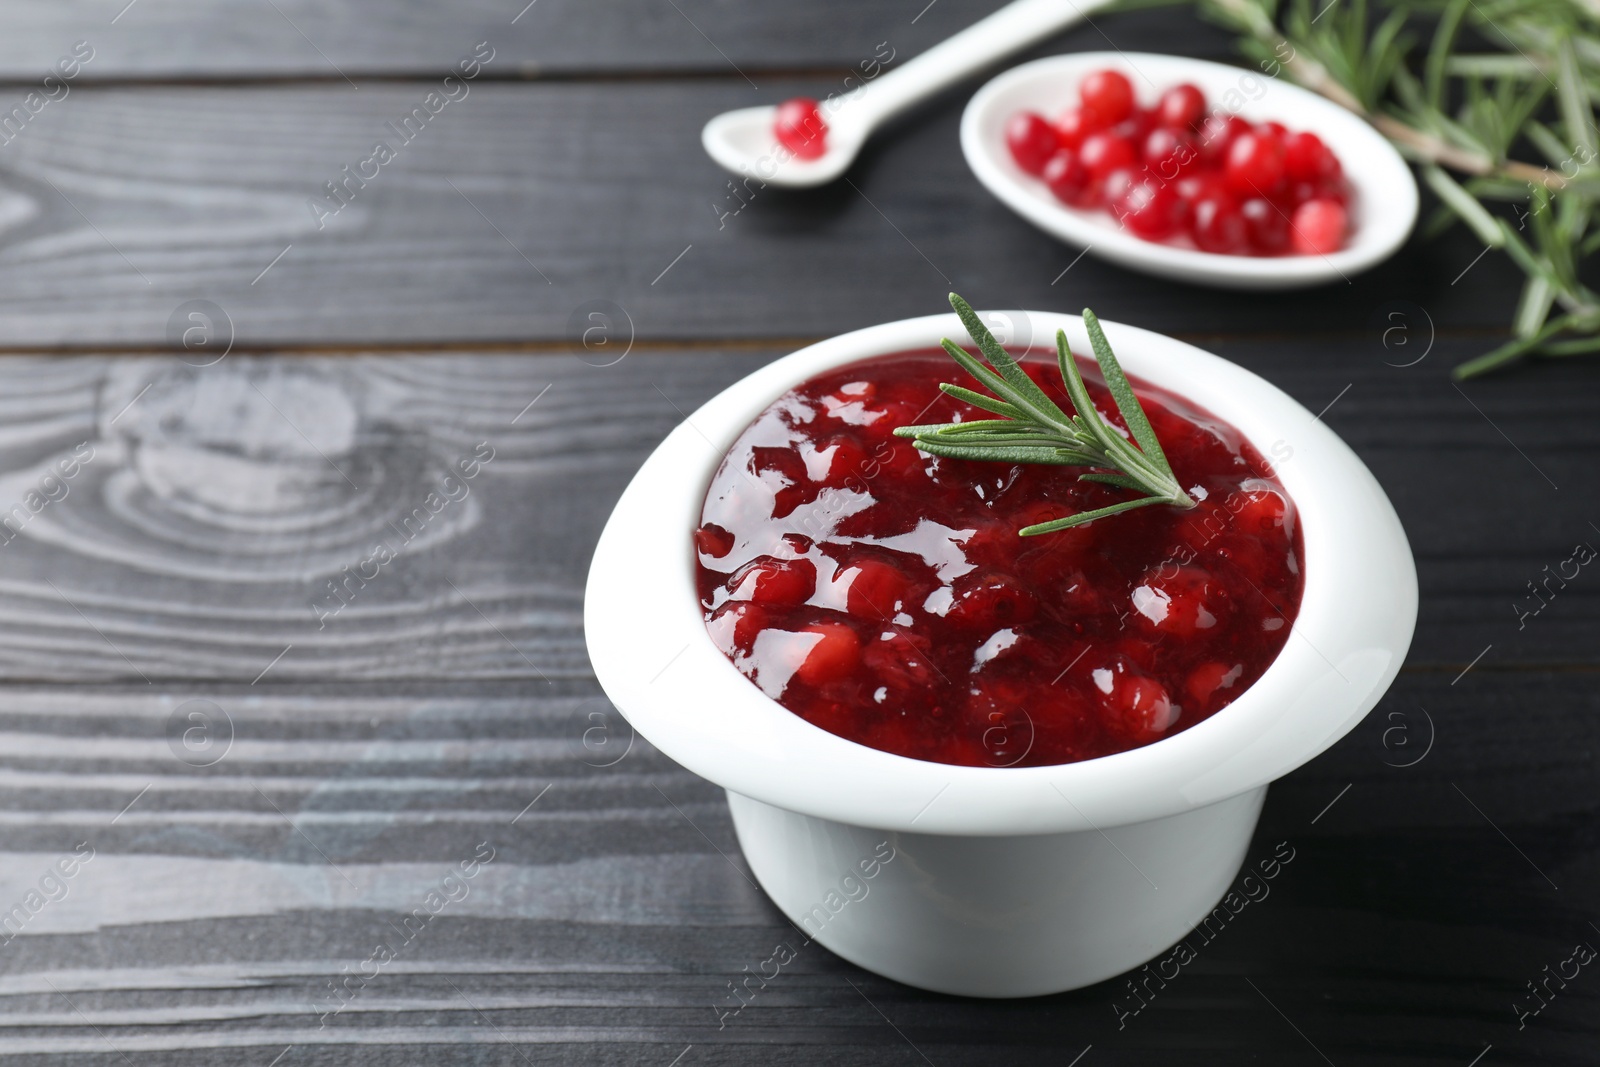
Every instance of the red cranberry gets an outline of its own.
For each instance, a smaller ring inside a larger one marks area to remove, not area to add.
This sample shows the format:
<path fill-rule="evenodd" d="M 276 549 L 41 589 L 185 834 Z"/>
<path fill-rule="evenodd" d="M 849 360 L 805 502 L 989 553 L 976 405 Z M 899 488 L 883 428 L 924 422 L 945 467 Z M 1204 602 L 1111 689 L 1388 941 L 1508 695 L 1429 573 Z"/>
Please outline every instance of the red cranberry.
<path fill-rule="evenodd" d="M 863 665 L 874 674 L 875 679 L 898 689 L 924 689 L 942 679 L 929 654 L 927 640 L 899 627 L 894 627 L 884 631 L 865 645 L 862 654 Z"/>
<path fill-rule="evenodd" d="M 1312 132 L 1300 132 L 1286 137 L 1284 144 L 1284 169 L 1291 180 L 1299 182 L 1320 182 L 1338 178 L 1342 169 L 1336 155 Z"/>
<path fill-rule="evenodd" d="M 700 554 L 719 559 L 727 555 L 735 545 L 735 536 L 723 527 L 713 523 L 707 523 L 697 529 L 695 535 L 696 548 Z"/>
<path fill-rule="evenodd" d="M 1077 149 L 1089 135 L 1104 129 L 1108 125 L 1094 110 L 1078 107 L 1072 107 L 1065 110 L 1057 119 L 1056 126 L 1061 145 L 1068 148 Z"/>
<path fill-rule="evenodd" d="M 951 603 L 944 616 L 947 621 L 959 626 L 989 631 L 1029 621 L 1034 616 L 1037 605 L 1034 596 L 1010 576 L 990 572 L 958 579 L 953 588 Z"/>
<path fill-rule="evenodd" d="M 1112 723 L 1119 733 L 1141 745 L 1161 738 L 1178 719 L 1178 712 L 1172 703 L 1165 688 L 1152 678 L 1134 675 L 1122 678 L 1117 681 L 1107 703 L 1112 714 Z"/>
<path fill-rule="evenodd" d="M 726 653 L 738 652 L 748 655 L 752 650 L 757 634 L 769 625 L 770 616 L 765 608 L 747 601 L 735 601 L 724 605 L 712 614 L 708 622 L 708 630 L 715 644 Z"/>
<path fill-rule="evenodd" d="M 1063 202 L 1075 207 L 1085 208 L 1094 206 L 1097 196 L 1093 179 L 1077 152 L 1063 147 L 1046 163 L 1042 176 L 1053 194 Z"/>
<path fill-rule="evenodd" d="M 856 438 L 845 435 L 836 435 L 820 443 L 807 462 L 807 473 L 811 480 L 833 488 L 841 488 L 854 481 L 859 481 L 868 462 L 868 454 Z"/>
<path fill-rule="evenodd" d="M 1125 167 L 1114 170 L 1097 183 L 1097 203 L 1107 206 L 1114 205 L 1125 196 L 1140 179 L 1134 168 Z"/>
<path fill-rule="evenodd" d="M 789 100 L 778 106 L 774 123 L 774 133 L 779 143 L 801 159 L 810 160 L 818 158 L 826 151 L 827 125 L 820 112 L 816 100 L 802 97 Z"/>
<path fill-rule="evenodd" d="M 804 628 L 803 633 L 818 635 L 819 639 L 813 643 L 796 669 L 795 676 L 801 681 L 814 687 L 840 679 L 853 670 L 860 658 L 860 639 L 849 626 L 838 623 L 816 623 Z"/>
<path fill-rule="evenodd" d="M 899 611 L 911 585 L 910 579 L 896 567 L 880 560 L 868 559 L 859 562 L 840 572 L 835 579 L 835 583 L 844 583 L 847 609 L 851 615 L 876 620 L 886 619 Z"/>
<path fill-rule="evenodd" d="M 1134 618 L 1147 629 L 1180 637 L 1189 637 L 1217 626 L 1229 600 L 1221 585 L 1206 571 L 1197 566 L 1167 568 L 1176 572 L 1169 575 L 1160 570 L 1147 573 L 1142 584 L 1134 588 L 1131 598 Z"/>
<path fill-rule="evenodd" d="M 1219 190 L 1210 191 L 1191 201 L 1190 233 L 1197 247 L 1206 252 L 1237 255 L 1250 252 L 1250 236 L 1238 203 L 1230 193 Z"/>
<path fill-rule="evenodd" d="M 1079 89 L 1080 100 L 1085 107 L 1092 109 L 1108 124 L 1119 123 L 1128 116 L 1134 107 L 1134 94 L 1132 86 L 1127 77 L 1113 70 L 1101 70 L 1090 74 L 1081 82 Z"/>
<path fill-rule="evenodd" d="M 1190 672 L 1186 684 L 1187 694 L 1197 709 L 1213 710 L 1220 704 L 1231 700 L 1235 693 L 1232 689 L 1244 672 L 1243 664 L 1228 664 L 1212 661 L 1200 665 Z"/>
<path fill-rule="evenodd" d="M 1186 204 L 1171 187 L 1154 180 L 1147 179 L 1135 183 L 1112 203 L 1112 211 L 1122 224 L 1136 235 L 1147 240 L 1161 240 L 1177 232 L 1183 224 Z"/>
<path fill-rule="evenodd" d="M 1256 125 L 1256 131 L 1282 144 L 1288 135 L 1287 127 L 1276 121 L 1267 121 Z"/>
<path fill-rule="evenodd" d="M 1292 251 L 1301 254 L 1328 255 L 1342 247 L 1348 223 L 1347 213 L 1343 206 L 1331 200 L 1314 199 L 1295 208 L 1290 229 Z"/>
<path fill-rule="evenodd" d="M 730 599 L 751 601 L 769 606 L 793 606 L 803 603 L 814 594 L 816 582 L 816 566 L 808 559 L 785 560 L 767 556 L 758 558 L 734 573 L 729 579 Z"/>
<path fill-rule="evenodd" d="M 1110 132 L 1130 140 L 1137 146 L 1141 144 L 1146 136 L 1156 127 L 1155 112 L 1135 107 L 1125 119 L 1112 127 Z"/>
<path fill-rule="evenodd" d="M 1102 132 L 1092 134 L 1084 140 L 1079 155 L 1082 162 L 1092 176 L 1102 179 L 1115 170 L 1134 166 L 1138 160 L 1137 152 L 1132 142 L 1127 139 L 1108 133 Z"/>
<path fill-rule="evenodd" d="M 1233 143 L 1239 136 L 1250 130 L 1250 125 L 1236 116 L 1213 114 L 1206 119 L 1200 129 L 1197 140 L 1204 161 L 1211 166 L 1222 166 Z"/>
<path fill-rule="evenodd" d="M 1282 252 L 1288 247 L 1289 233 L 1289 220 L 1281 208 L 1270 201 L 1258 196 L 1243 201 L 1240 209 L 1246 223 L 1252 248 L 1257 254 L 1274 255 Z"/>
<path fill-rule="evenodd" d="M 1020 112 L 1009 119 L 1005 128 L 1005 140 L 1013 158 L 1024 172 L 1038 176 L 1042 171 L 1046 162 L 1060 145 L 1060 136 L 1051 124 L 1034 112 Z"/>
<path fill-rule="evenodd" d="M 1156 110 L 1157 120 L 1161 125 L 1175 130 L 1188 131 L 1197 127 L 1205 111 L 1206 104 L 1205 97 L 1199 89 L 1191 84 L 1184 83 L 1173 87 L 1161 95 Z"/>
<path fill-rule="evenodd" d="M 1242 196 L 1268 196 L 1276 190 L 1284 177 L 1283 149 L 1278 140 L 1256 131 L 1249 131 L 1239 135 L 1228 148 L 1224 172 L 1225 179 L 1233 190 Z"/>
<path fill-rule="evenodd" d="M 1252 490 L 1233 494 L 1227 499 L 1227 507 L 1234 515 L 1234 522 L 1238 529 L 1253 536 L 1265 536 L 1282 529 L 1287 521 L 1287 505 L 1282 496 L 1272 490 Z"/>
<path fill-rule="evenodd" d="M 1172 181 L 1199 162 L 1199 154 L 1188 134 L 1165 127 L 1159 127 L 1148 134 L 1143 142 L 1143 158 L 1147 168 L 1157 177 L 1164 181 Z"/>

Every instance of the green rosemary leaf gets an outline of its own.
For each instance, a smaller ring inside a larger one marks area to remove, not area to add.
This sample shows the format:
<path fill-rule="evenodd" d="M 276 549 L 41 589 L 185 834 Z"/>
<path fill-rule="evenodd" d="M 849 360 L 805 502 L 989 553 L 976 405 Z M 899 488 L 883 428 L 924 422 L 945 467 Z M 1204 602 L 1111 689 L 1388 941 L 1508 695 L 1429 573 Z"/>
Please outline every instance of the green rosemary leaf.
<path fill-rule="evenodd" d="M 1091 310 L 1085 312 L 1095 355 L 1118 406 L 1142 449 L 1124 438 L 1095 407 L 1078 368 L 1067 347 L 1064 331 L 1057 331 L 1057 358 L 1075 414 L 1069 416 L 1028 376 L 1017 360 L 1002 348 L 963 299 L 952 293 L 949 301 L 988 361 L 987 365 L 947 338 L 941 342 L 948 356 L 997 396 L 942 382 L 941 389 L 950 396 L 1004 417 L 895 428 L 895 435 L 911 438 L 915 447 L 926 454 L 952 459 L 1043 464 L 1089 468 L 1078 478 L 1144 494 L 1134 500 L 1029 528 L 1032 533 L 1043 533 L 1155 503 L 1194 508 L 1195 502 L 1180 488 L 1151 425 Z"/>
<path fill-rule="evenodd" d="M 999 343 L 966 301 L 952 292 L 947 298 L 970 335 L 994 369 L 1020 394 L 1041 410 L 1047 411 L 1055 405 L 1005 349 Z"/>
<path fill-rule="evenodd" d="M 1138 508 L 1171 502 L 1154 497 L 1143 497 L 1087 512 L 1078 513 L 1059 519 L 1031 525 L 1018 530 L 1020 536 L 1033 536 L 1059 531 Z"/>
<path fill-rule="evenodd" d="M 1004 401 L 1000 401 L 971 389 L 943 382 L 940 387 L 946 394 L 971 405 L 996 414 L 1000 414 L 1012 418 L 1019 418 L 1022 410 Z"/>
<path fill-rule="evenodd" d="M 1135 479 L 1122 475 L 1108 474 L 1095 472 L 1078 475 L 1078 481 L 1085 481 L 1098 482 L 1123 488 L 1138 489 L 1140 484 Z"/>
<path fill-rule="evenodd" d="M 933 455 L 947 458 L 1018 463 L 1032 463 L 1062 465 L 1080 465 L 1081 461 L 1077 456 L 1062 449 L 1018 446 L 990 448 L 975 446 L 949 444 L 937 439 L 918 439 L 915 444 L 918 449 Z"/>
<path fill-rule="evenodd" d="M 1426 87 L 1426 98 L 1431 108 L 1440 109 L 1445 105 L 1444 89 L 1446 82 L 1447 66 L 1460 24 L 1471 0 L 1451 0 L 1436 29 L 1426 62 L 1424 80 Z"/>
<path fill-rule="evenodd" d="M 1171 478 L 1172 472 L 1156 435 L 1134 393 L 1132 387 L 1115 356 L 1094 313 L 1086 307 L 1082 315 L 1097 361 L 1101 368 L 1108 388 L 1130 432 L 1151 464 Z"/>

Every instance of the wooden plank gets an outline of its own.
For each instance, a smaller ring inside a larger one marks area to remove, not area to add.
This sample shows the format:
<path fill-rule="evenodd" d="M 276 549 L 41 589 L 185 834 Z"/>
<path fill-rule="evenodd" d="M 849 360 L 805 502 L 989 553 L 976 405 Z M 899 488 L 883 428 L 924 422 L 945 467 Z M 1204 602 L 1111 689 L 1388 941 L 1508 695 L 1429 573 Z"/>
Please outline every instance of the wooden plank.
<path fill-rule="evenodd" d="M 10 537 L 0 547 L 0 680 L 152 682 L 202 679 L 271 685 L 333 680 L 362 685 L 381 679 L 518 679 L 545 684 L 589 676 L 580 627 L 582 586 L 592 546 L 614 501 L 648 451 L 694 406 L 778 351 L 649 351 L 640 347 L 613 367 L 590 366 L 571 355 L 230 356 L 214 366 L 194 367 L 171 357 L 0 359 L 0 516 Z M 1345 437 L 1370 465 L 1397 505 L 1418 557 L 1424 604 L 1411 666 L 1448 673 L 1516 664 L 1595 663 L 1600 587 L 1581 576 L 1537 602 L 1525 585 L 1561 568 L 1576 543 L 1600 541 L 1588 508 L 1600 451 L 1591 413 L 1600 400 L 1598 379 L 1582 365 L 1554 366 L 1454 389 L 1444 371 L 1474 347 L 1442 340 L 1419 365 L 1400 369 L 1375 334 L 1363 341 L 1299 343 L 1291 354 L 1278 342 L 1228 342 L 1219 350 L 1281 384 Z M 446 481 L 463 460 L 478 474 Z"/>
<path fill-rule="evenodd" d="M 404 141 L 391 128 L 426 100 L 431 83 L 366 87 L 81 89 L 44 112 L 4 147 L 9 178 L 0 199 L 0 336 L 8 346 L 166 345 L 181 307 L 202 298 L 224 309 L 239 346 L 571 339 L 590 301 L 610 299 L 626 310 L 640 339 L 812 337 L 939 309 L 951 288 L 989 306 L 1081 309 L 1167 331 L 1296 334 L 1357 330 L 1398 299 L 1423 308 L 1439 329 L 1504 328 L 1516 299 L 1516 271 L 1458 229 L 1431 243 L 1417 238 L 1391 262 L 1348 283 L 1293 295 L 1217 293 L 1132 275 L 1058 243 L 1012 215 L 974 181 L 956 147 L 962 94 L 949 95 L 874 142 L 844 182 L 805 194 L 733 185 L 699 150 L 699 128 L 710 114 L 749 102 L 748 85 L 722 80 L 475 86 Z M 371 181 L 351 177 L 345 205 L 323 199 L 325 186 L 371 159 L 380 138 L 398 154 L 388 165 L 366 165 Z M 771 97 L 826 89 L 825 78 L 772 81 Z"/>
<path fill-rule="evenodd" d="M 1120 1063 L 1164 1063 L 1181 1047 L 1185 1063 L 1316 1062 L 1307 1040 L 1333 1062 L 1467 1063 L 1489 1043 L 1500 1062 L 1584 1064 L 1600 1032 L 1599 993 L 1576 980 L 1522 1030 L 1510 1002 L 1591 932 L 1598 855 L 1593 837 L 1600 702 L 1583 674 L 1481 671 L 1457 688 L 1427 673 L 1408 674 L 1370 719 L 1323 757 L 1273 787 L 1251 861 L 1288 842 L 1295 855 L 1269 889 L 1220 931 L 1193 935 L 1198 957 L 1118 1025 L 1134 1002 L 1121 979 L 1059 997 L 1001 1003 L 925 995 L 863 973 L 799 938 L 745 876 L 721 795 L 637 740 L 620 760 L 593 740 L 597 722 L 625 743 L 620 722 L 589 684 L 553 696 L 519 682 L 440 686 L 279 686 L 263 694 L 248 686 L 11 688 L 0 717 L 0 903 L 20 900 L 57 858 L 87 842 L 94 857 L 8 941 L 0 988 L 0 1055 L 70 1054 L 87 1063 L 146 1055 L 181 1064 L 290 1055 L 376 1065 L 402 1049 L 431 1062 L 668 1063 L 692 1044 L 695 1063 L 744 1063 L 754 1050 L 776 1063 L 990 1062 L 1063 1063 L 1089 1046 Z M 233 746 L 209 767 L 183 762 L 176 708 L 205 699 L 226 710 Z M 782 941 L 798 956 L 734 1015 L 728 989 Z M 445 875 L 494 851 L 432 919 L 402 927 Z M 361 972 L 379 942 L 398 950 L 334 1015 L 327 985 Z"/>
<path fill-rule="evenodd" d="M 26 81 L 41 77 L 79 40 L 90 42 L 95 54 L 78 76 L 85 82 L 110 79 L 350 78 L 440 75 L 478 41 L 489 41 L 497 52 L 489 77 L 591 76 L 656 71 L 741 78 L 774 69 L 855 68 L 860 61 L 892 54 L 903 60 L 995 10 L 998 0 L 941 0 L 933 4 L 817 0 L 801 9 L 723 0 L 677 0 L 670 5 L 638 0 L 432 0 L 374 4 L 357 0 L 236 0 L 224 10 L 199 0 L 137 0 L 127 8 L 98 0 L 64 0 L 7 13 L 7 33 L 0 45 L 0 78 Z M 1102 14 L 1061 40 L 1072 50 L 1109 47 L 1107 40 L 1124 49 L 1225 55 L 1230 38 L 1177 5 L 1169 10 Z"/>

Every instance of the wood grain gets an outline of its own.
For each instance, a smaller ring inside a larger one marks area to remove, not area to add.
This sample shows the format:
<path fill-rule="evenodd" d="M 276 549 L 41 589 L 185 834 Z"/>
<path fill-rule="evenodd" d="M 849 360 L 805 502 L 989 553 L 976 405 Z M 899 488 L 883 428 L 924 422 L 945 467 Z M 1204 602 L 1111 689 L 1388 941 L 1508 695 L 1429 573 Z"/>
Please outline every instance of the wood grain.
<path fill-rule="evenodd" d="M 579 622 L 588 555 L 614 500 L 651 447 L 696 405 L 779 350 L 688 352 L 638 347 L 616 366 L 591 366 L 574 355 L 237 356 L 201 368 L 172 357 L 0 360 L 0 531 L 0 679 L 148 683 L 202 679 L 275 684 L 315 680 L 520 679 L 544 683 L 589 676 Z M 1361 343 L 1227 343 L 1220 351 L 1278 382 L 1353 444 L 1395 500 L 1418 557 L 1424 605 L 1411 665 L 1454 675 L 1492 644 L 1476 670 L 1516 664 L 1596 663 L 1600 587 L 1580 577 L 1536 600 L 1525 585 L 1560 567 L 1578 542 L 1600 541 L 1589 510 L 1600 446 L 1586 431 L 1600 388 L 1582 366 L 1552 367 L 1457 391 L 1443 373 L 1469 346 L 1441 341 L 1420 365 L 1400 369 L 1378 334 Z M 92 456 L 69 478 L 60 475 L 73 454 Z M 460 462 L 477 465 L 475 478 L 460 478 Z"/>
<path fill-rule="evenodd" d="M 1185 1063 L 1300 1062 L 1466 1063 L 1489 1043 L 1499 1063 L 1584 1064 L 1597 1037 L 1596 990 L 1576 982 L 1521 1032 L 1510 1006 L 1525 981 L 1587 939 L 1595 891 L 1596 699 L 1587 679 L 1567 672 L 1480 672 L 1456 689 L 1426 674 L 1407 674 L 1374 717 L 1322 758 L 1275 786 L 1251 856 L 1288 841 L 1296 856 L 1262 899 L 1199 949 L 1199 958 L 1120 1030 L 1112 1003 L 1132 1003 L 1120 981 L 1040 1000 L 990 1002 L 925 995 L 863 973 L 799 939 L 746 878 L 719 791 L 676 768 L 640 739 L 618 760 L 593 731 L 627 729 L 588 685 L 558 696 L 522 682 L 440 687 L 281 685 L 262 695 L 243 684 L 162 689 L 11 687 L 0 725 L 9 741 L 0 791 L 0 902 L 21 898 L 56 857 L 87 841 L 95 856 L 7 945 L 0 985 L 0 1054 L 75 1055 L 75 1062 L 204 1063 L 217 1056 L 264 1063 L 287 1048 L 305 1061 L 377 1064 L 404 1053 L 432 1062 L 668 1063 L 692 1044 L 695 1063 L 912 1063 L 1063 1063 L 1090 1045 L 1114 1063 L 1167 1063 L 1181 1042 Z M 174 755 L 174 710 L 196 699 L 224 708 L 234 745 L 214 766 L 190 767 Z M 485 843 L 495 852 L 458 898 L 409 938 L 395 930 L 442 878 Z M 798 959 L 735 1016 L 726 986 L 786 940 Z M 327 982 L 358 971 L 380 941 L 402 951 L 330 1018 Z M 1415 713 L 1432 704 L 1433 730 Z"/>
<path fill-rule="evenodd" d="M 1351 281 L 1297 294 L 1210 293 L 1130 274 L 1054 241 L 1010 213 L 975 182 L 956 148 L 961 94 L 947 96 L 873 142 L 843 182 L 807 194 L 733 185 L 698 149 L 699 128 L 710 114 L 750 102 L 748 85 L 722 80 L 474 85 L 404 142 L 389 128 L 422 104 L 432 83 L 372 86 L 81 88 L 40 115 L 0 152 L 0 337 L 7 346 L 165 346 L 178 307 L 202 298 L 223 308 L 239 346 L 561 341 L 576 337 L 575 317 L 591 300 L 610 299 L 626 310 L 640 339 L 820 337 L 872 323 L 938 311 L 952 288 L 980 304 L 1077 311 L 1088 305 L 1104 316 L 1170 332 L 1272 335 L 1364 331 L 1399 299 L 1423 308 L 1440 330 L 1502 330 L 1514 306 L 1517 271 L 1458 229 L 1433 242 L 1417 238 L 1393 261 Z M 398 152 L 334 215 L 324 188 L 371 157 L 378 139 Z M 770 84 L 770 98 L 827 89 L 821 78 L 783 78 Z"/>
<path fill-rule="evenodd" d="M 82 80 L 195 78 L 230 79 L 288 78 L 332 80 L 440 74 L 475 42 L 489 40 L 498 52 L 493 77 L 600 77 L 650 71 L 738 78 L 775 69 L 835 68 L 850 71 L 887 39 L 902 59 L 917 53 L 996 9 L 997 0 L 938 0 L 937 4 L 815 0 L 801 8 L 707 0 L 675 0 L 672 5 L 639 0 L 426 0 L 375 4 L 351 0 L 236 0 L 223 8 L 197 0 L 140 0 L 116 18 L 126 0 L 64 0 L 7 11 L 7 33 L 0 43 L 0 77 L 25 81 L 42 75 L 78 39 L 92 43 L 96 54 L 79 76 Z M 1104 13 L 1061 39 L 1074 50 L 1108 47 L 1225 55 L 1230 38 L 1178 7 L 1163 10 Z"/>

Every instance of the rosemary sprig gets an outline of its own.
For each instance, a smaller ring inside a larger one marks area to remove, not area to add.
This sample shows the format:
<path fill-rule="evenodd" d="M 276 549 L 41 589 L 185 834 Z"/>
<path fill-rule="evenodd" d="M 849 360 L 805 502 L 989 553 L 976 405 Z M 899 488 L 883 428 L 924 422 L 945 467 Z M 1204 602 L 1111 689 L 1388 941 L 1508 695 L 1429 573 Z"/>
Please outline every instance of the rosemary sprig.
<path fill-rule="evenodd" d="M 1137 508 L 1161 504 L 1190 508 L 1196 505 L 1178 483 L 1146 415 L 1092 311 L 1084 309 L 1083 316 L 1097 363 L 1133 439 L 1129 441 L 1095 408 L 1062 330 L 1056 336 L 1058 365 L 1076 414 L 1068 416 L 1023 370 L 961 297 L 951 292 L 948 299 L 988 364 L 974 357 L 946 337 L 941 343 L 948 354 L 994 396 L 947 382 L 939 386 L 946 394 L 1003 418 L 901 427 L 894 431 L 897 436 L 912 438 L 916 448 L 932 455 L 959 459 L 1090 467 L 1077 478 L 1137 491 L 1145 496 L 1026 527 L 1018 532 L 1023 536 L 1050 533 Z"/>
<path fill-rule="evenodd" d="M 1594 107 L 1600 99 L 1600 2 L 1590 0 L 1195 0 L 1202 12 L 1241 35 L 1241 47 L 1269 78 L 1282 74 L 1366 118 L 1420 168 L 1443 205 L 1425 229 L 1435 233 L 1460 220 L 1490 247 L 1504 252 L 1526 276 L 1509 343 L 1454 368 L 1457 379 L 1471 377 L 1531 356 L 1558 357 L 1600 351 L 1600 296 L 1580 279 L 1582 261 L 1600 249 L 1600 232 L 1591 232 L 1593 207 L 1600 199 L 1600 148 Z M 1478 51 L 1462 53 L 1463 29 L 1470 29 Z M 1530 148 L 1545 158 L 1537 163 L 1512 157 Z M 1486 206 L 1495 202 L 1512 205 L 1512 220 Z M 1420 32 L 1429 33 L 1426 48 L 1415 40 Z"/>

